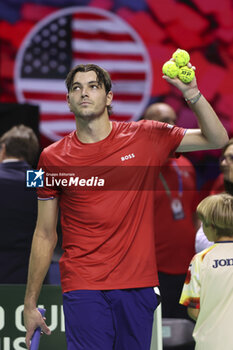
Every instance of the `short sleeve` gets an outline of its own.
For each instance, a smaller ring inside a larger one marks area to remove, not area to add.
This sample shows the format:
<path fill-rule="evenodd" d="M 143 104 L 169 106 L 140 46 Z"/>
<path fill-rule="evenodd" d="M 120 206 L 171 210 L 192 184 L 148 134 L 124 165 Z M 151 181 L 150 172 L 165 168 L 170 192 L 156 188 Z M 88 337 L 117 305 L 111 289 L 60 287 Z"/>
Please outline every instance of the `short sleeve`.
<path fill-rule="evenodd" d="M 55 185 L 47 184 L 46 178 L 48 178 L 50 173 L 51 175 L 54 168 L 47 158 L 45 151 L 42 151 L 39 160 L 37 167 L 38 169 L 42 169 L 44 173 L 44 178 L 43 187 L 38 187 L 37 190 L 37 196 L 39 200 L 45 200 L 52 199 L 59 196 L 60 192 L 59 187 Z"/>
<path fill-rule="evenodd" d="M 183 138 L 186 132 L 186 129 L 165 123 L 149 120 L 142 120 L 141 123 L 142 128 L 146 131 L 147 136 L 151 141 L 155 150 L 160 154 L 162 162 L 166 161 L 168 157 L 171 157 L 175 155 L 175 152 Z"/>
<path fill-rule="evenodd" d="M 155 134 L 157 138 L 167 138 L 168 136 L 168 141 L 169 141 L 178 147 L 184 135 L 185 135 L 186 129 L 172 125 L 167 123 L 163 123 L 158 121 L 151 121 L 145 120 L 145 126 L 150 133 L 152 138 L 153 138 Z"/>
<path fill-rule="evenodd" d="M 180 304 L 182 304 L 188 307 L 199 309 L 200 307 L 200 286 L 201 288 L 200 279 L 200 270 L 201 258 L 199 254 L 195 255 L 190 264 L 187 274 L 185 282 L 183 288 L 180 300 Z"/>

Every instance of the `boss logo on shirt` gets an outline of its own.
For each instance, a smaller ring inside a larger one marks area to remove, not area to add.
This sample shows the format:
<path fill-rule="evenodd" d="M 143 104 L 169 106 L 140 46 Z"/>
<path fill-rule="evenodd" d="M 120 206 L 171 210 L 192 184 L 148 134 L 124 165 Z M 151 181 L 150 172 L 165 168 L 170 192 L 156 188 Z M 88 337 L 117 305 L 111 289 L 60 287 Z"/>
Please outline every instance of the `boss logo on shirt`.
<path fill-rule="evenodd" d="M 121 161 L 125 161 L 130 159 L 135 158 L 135 154 L 133 153 L 130 154 L 123 157 L 121 157 Z"/>
<path fill-rule="evenodd" d="M 211 266 L 214 268 L 216 268 L 226 266 L 233 266 L 233 259 L 215 259 L 214 262 L 215 263 Z"/>

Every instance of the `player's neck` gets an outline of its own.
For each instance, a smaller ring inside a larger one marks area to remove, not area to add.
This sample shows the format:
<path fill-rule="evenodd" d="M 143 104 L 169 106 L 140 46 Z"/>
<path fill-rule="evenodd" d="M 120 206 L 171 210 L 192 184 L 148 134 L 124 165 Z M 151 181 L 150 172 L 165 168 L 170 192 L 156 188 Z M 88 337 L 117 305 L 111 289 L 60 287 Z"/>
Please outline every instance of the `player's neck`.
<path fill-rule="evenodd" d="M 97 118 L 92 120 L 86 121 L 80 120 L 76 121 L 76 134 L 79 140 L 83 143 L 95 143 L 100 141 L 106 138 L 110 133 L 112 129 L 112 124 L 109 120 L 109 118 Z"/>

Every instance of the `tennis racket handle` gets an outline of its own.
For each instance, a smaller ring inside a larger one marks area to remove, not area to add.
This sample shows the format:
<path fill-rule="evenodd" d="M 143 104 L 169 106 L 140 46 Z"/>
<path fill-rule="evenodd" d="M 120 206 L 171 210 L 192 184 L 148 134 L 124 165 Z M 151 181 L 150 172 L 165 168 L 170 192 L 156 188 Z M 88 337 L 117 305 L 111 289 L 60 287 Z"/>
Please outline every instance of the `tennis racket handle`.
<path fill-rule="evenodd" d="M 31 341 L 30 350 L 37 350 L 39 347 L 40 338 L 41 334 L 41 328 L 39 327 L 37 327 L 31 339 Z M 45 315 L 45 311 L 47 310 L 40 308 L 38 308 L 38 311 L 41 313 L 42 317 Z"/>

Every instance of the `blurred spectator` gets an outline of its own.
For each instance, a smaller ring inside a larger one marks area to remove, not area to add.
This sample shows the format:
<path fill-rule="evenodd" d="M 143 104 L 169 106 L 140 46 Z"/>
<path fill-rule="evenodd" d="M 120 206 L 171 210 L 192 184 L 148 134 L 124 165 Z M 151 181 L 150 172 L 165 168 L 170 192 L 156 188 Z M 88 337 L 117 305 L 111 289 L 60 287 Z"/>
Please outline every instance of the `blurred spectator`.
<path fill-rule="evenodd" d="M 13 283 L 26 283 L 27 279 L 28 264 L 32 238 L 36 222 L 37 210 L 37 198 L 35 190 L 26 188 L 26 172 L 36 160 L 39 150 L 39 144 L 36 136 L 32 129 L 23 125 L 19 125 L 12 128 L 1 136 L 0 141 L 0 236 L 1 240 L 0 249 L 0 283 L 4 284 Z"/>
<path fill-rule="evenodd" d="M 223 148 L 221 157 L 220 158 L 220 168 L 222 173 L 220 174 L 214 183 L 212 188 L 210 192 L 211 195 L 216 194 L 223 192 L 226 192 L 233 195 L 233 139 L 232 137 L 224 148 Z M 202 224 L 196 234 L 195 247 L 196 253 L 197 253 L 208 247 L 212 245 L 213 243 L 209 241 L 203 231 Z"/>
<path fill-rule="evenodd" d="M 198 221 L 195 214 L 197 202 L 196 187 L 196 175 L 194 167 L 188 159 L 183 156 L 176 158 L 171 158 L 163 165 L 160 175 L 160 179 L 156 188 L 156 206 L 155 210 L 156 246 L 157 261 L 162 302 L 162 316 L 165 318 L 187 318 L 186 308 L 179 304 L 179 300 L 189 263 L 195 251 L 194 249 L 195 235 Z M 162 122 L 174 125 L 176 121 L 176 114 L 173 108 L 164 103 L 154 103 L 147 108 L 144 114 L 144 119 L 156 120 Z"/>
<path fill-rule="evenodd" d="M 220 169 L 222 173 L 220 174 L 214 183 L 212 188 L 210 194 L 216 194 L 224 191 L 232 195 L 233 195 L 233 139 L 232 137 L 224 148 L 223 148 L 221 157 L 220 158 Z"/>

